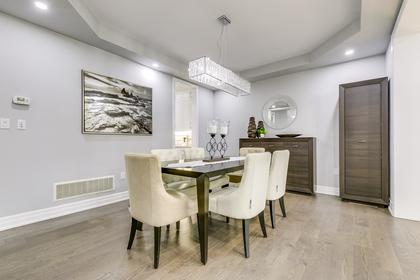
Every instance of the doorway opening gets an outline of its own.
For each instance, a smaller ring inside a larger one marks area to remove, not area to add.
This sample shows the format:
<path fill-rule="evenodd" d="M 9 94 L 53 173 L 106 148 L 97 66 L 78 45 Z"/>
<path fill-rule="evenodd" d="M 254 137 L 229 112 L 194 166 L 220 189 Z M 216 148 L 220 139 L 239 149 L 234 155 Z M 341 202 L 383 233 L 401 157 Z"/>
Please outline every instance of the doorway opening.
<path fill-rule="evenodd" d="M 198 139 L 197 95 L 198 87 L 187 82 L 174 78 L 173 95 L 173 147 L 178 148 L 196 148 L 198 144 Z"/>

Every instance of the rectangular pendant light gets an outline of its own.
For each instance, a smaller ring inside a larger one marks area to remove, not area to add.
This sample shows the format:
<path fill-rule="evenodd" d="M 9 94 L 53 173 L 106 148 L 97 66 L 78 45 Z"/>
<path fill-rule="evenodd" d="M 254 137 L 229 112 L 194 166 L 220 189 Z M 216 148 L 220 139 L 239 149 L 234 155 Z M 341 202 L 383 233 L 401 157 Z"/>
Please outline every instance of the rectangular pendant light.
<path fill-rule="evenodd" d="M 241 96 L 250 95 L 250 82 L 244 79 L 230 70 L 213 61 L 209 58 L 205 56 L 192 61 L 189 64 L 189 78 L 199 82 L 216 88 L 226 92 L 235 96 Z"/>

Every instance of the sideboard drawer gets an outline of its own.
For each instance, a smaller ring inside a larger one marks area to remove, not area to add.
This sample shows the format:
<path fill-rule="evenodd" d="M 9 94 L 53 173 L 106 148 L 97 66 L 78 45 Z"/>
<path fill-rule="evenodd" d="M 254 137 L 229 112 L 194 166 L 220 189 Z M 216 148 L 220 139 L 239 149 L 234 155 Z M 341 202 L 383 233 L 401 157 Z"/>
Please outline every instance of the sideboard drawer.
<path fill-rule="evenodd" d="M 283 145 L 284 149 L 288 149 L 289 150 L 291 154 L 302 155 L 307 156 L 308 154 L 309 143 L 307 142 L 284 142 Z"/>
<path fill-rule="evenodd" d="M 240 147 L 261 147 L 261 142 L 255 142 L 257 141 L 253 142 L 249 141 L 245 143 L 242 143 L 244 144 Z"/>
<path fill-rule="evenodd" d="M 284 149 L 283 144 L 282 142 L 261 142 L 261 147 L 265 148 L 265 150 L 272 153 L 273 152 L 277 150 L 281 150 Z"/>

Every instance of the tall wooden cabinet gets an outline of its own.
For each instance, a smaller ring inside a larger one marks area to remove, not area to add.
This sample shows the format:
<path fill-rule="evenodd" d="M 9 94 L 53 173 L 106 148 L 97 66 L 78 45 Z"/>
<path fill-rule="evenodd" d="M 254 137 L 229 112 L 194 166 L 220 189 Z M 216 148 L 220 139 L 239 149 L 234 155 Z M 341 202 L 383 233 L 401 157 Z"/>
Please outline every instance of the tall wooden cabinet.
<path fill-rule="evenodd" d="M 384 205 L 389 205 L 389 120 L 388 116 L 389 108 L 388 83 L 388 77 L 339 85 L 339 100 L 340 146 L 340 198 Z"/>
<path fill-rule="evenodd" d="M 277 150 L 282 150 L 286 149 L 290 151 L 288 174 L 286 185 L 286 189 L 289 190 L 313 194 L 314 186 L 316 183 L 316 157 L 315 138 L 309 137 L 299 137 L 297 138 L 244 138 L 239 140 L 239 144 L 240 148 L 245 147 L 263 147 L 267 151 L 272 153 Z"/>

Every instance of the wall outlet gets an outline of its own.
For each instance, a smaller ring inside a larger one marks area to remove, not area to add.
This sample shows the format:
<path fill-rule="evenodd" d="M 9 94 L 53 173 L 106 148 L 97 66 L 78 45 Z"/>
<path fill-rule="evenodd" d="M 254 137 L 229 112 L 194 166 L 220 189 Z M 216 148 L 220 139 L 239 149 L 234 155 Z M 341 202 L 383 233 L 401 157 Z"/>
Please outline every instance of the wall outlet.
<path fill-rule="evenodd" d="M 125 180 L 126 178 L 126 173 L 125 172 L 121 172 L 120 176 L 121 180 Z"/>
<path fill-rule="evenodd" d="M 26 128 L 26 121 L 24 120 L 17 120 L 17 129 L 20 130 L 25 130 Z"/>
<path fill-rule="evenodd" d="M 333 171 L 334 176 L 335 175 L 339 175 L 339 168 L 334 168 Z"/>
<path fill-rule="evenodd" d="M 1 118 L 0 121 L 0 128 L 3 129 L 10 129 L 10 119 L 8 118 Z"/>

